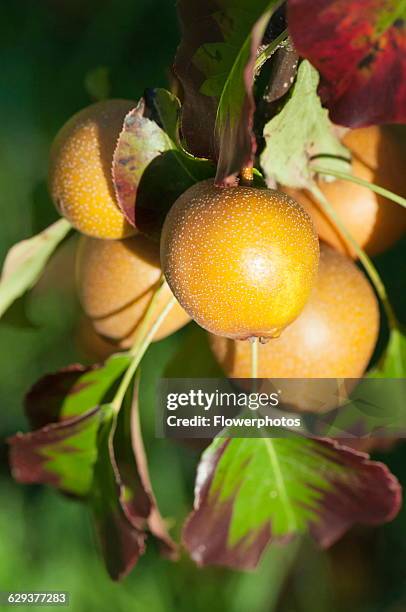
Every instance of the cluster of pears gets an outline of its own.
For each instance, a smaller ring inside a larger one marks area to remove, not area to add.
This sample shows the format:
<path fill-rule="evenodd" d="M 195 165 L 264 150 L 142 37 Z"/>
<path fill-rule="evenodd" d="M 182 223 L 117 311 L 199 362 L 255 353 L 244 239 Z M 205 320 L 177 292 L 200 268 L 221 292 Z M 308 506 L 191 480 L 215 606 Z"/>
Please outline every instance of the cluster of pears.
<path fill-rule="evenodd" d="M 84 312 L 91 327 L 82 324 L 82 332 L 89 353 L 98 352 L 103 356 L 118 349 L 125 349 L 131 346 L 137 333 L 138 327 L 161 277 L 159 246 L 140 235 L 126 220 L 117 204 L 112 177 L 112 164 L 115 147 L 127 113 L 135 107 L 135 102 L 117 99 L 103 101 L 89 106 L 72 117 L 59 132 L 52 147 L 49 180 L 51 195 L 57 208 L 82 235 L 78 246 L 76 260 L 76 273 L 79 296 Z M 180 305 L 176 304 L 156 333 L 154 340 L 159 340 L 179 329 L 189 321 L 189 317 Z M 160 294 L 152 320 L 156 319 L 172 296 L 167 283 Z"/>
<path fill-rule="evenodd" d="M 140 235 L 125 219 L 117 203 L 111 173 L 113 154 L 126 115 L 135 105 L 132 101 L 108 100 L 93 105 L 75 115 L 58 134 L 51 153 L 50 190 L 57 208 L 82 235 L 77 254 L 77 278 L 81 304 L 96 333 L 114 347 L 127 348 L 133 343 L 139 325 L 163 272 L 166 280 L 154 313 L 155 320 L 174 295 L 177 301 L 153 339 L 158 340 L 172 333 L 193 319 L 210 333 L 210 342 L 214 354 L 228 376 L 241 378 L 250 376 L 250 340 L 260 338 L 259 376 L 266 378 L 358 378 L 365 371 L 375 346 L 379 327 L 378 303 L 368 282 L 351 258 L 352 254 L 339 234 L 312 200 L 302 192 L 281 191 L 243 186 L 218 188 L 211 179 L 197 183 L 181 195 L 169 211 L 163 227 L 160 246 Z M 384 250 L 402 235 L 406 226 L 405 210 L 364 188 L 341 180 L 320 186 L 360 245 L 372 255 Z M 353 153 L 353 174 L 401 194 L 405 193 L 405 179 L 399 171 L 401 157 L 396 137 L 389 129 L 372 127 L 348 132 L 344 141 Z"/>

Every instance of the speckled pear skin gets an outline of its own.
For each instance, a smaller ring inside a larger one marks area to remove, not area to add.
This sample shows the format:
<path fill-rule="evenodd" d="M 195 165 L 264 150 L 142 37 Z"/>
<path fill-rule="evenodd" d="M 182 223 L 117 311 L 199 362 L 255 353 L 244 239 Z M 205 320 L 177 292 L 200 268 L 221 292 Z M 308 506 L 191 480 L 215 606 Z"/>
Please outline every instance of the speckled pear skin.
<path fill-rule="evenodd" d="M 135 105 L 133 101 L 121 100 L 106 100 L 92 105 L 75 114 L 62 128 L 56 137 L 51 150 L 50 159 L 49 182 L 51 196 L 59 212 L 81 233 L 102 239 L 120 239 L 135 234 L 136 230 L 125 219 L 116 202 L 111 171 L 114 150 L 126 115 Z"/>
<path fill-rule="evenodd" d="M 337 180 L 330 182 L 319 180 L 319 187 L 344 222 L 348 230 L 362 248 L 371 256 L 381 253 L 391 247 L 406 231 L 406 210 L 401 206 L 373 192 L 367 188 L 344 180 Z M 345 136 L 343 142 L 353 154 L 352 171 L 354 176 L 386 188 L 402 196 L 406 196 L 406 175 L 404 169 L 406 155 L 392 129 L 386 127 L 373 126 L 349 131 Z M 320 238 L 341 252 L 357 258 L 356 252 L 348 246 L 338 230 L 315 200 L 305 192 L 286 188 L 286 192 L 300 202 L 312 216 Z"/>
<path fill-rule="evenodd" d="M 161 275 L 158 246 L 140 235 L 121 241 L 100 240 L 88 237 L 81 237 L 77 253 L 76 272 L 79 298 L 85 313 L 98 333 L 116 343 L 119 348 L 129 348 L 134 342 L 138 327 L 151 299 L 154 290 Z M 176 331 L 191 320 L 179 304 L 175 304 L 155 335 L 154 340 L 159 340 Z M 172 296 L 169 286 L 166 284 L 156 304 L 156 313 L 151 320 L 154 322 Z"/>
<path fill-rule="evenodd" d="M 316 277 L 319 255 L 318 239 L 310 217 L 296 201 L 281 192 L 244 186 L 221 188 L 215 186 L 211 179 L 194 185 L 178 198 L 166 217 L 161 238 L 161 264 L 167 281 L 178 301 L 195 321 L 210 332 L 230 338 L 243 339 L 251 337 L 273 337 L 297 317 L 305 305 Z"/>
<path fill-rule="evenodd" d="M 369 283 L 364 275 L 349 258 L 322 243 L 318 277 L 309 300 L 300 316 L 284 330 L 280 337 L 259 346 L 258 377 L 263 378 L 348 378 L 357 379 L 363 375 L 373 352 L 377 339 L 379 327 L 379 312 L 377 300 Z M 229 340 L 210 334 L 210 343 L 213 353 L 227 375 L 232 378 L 249 378 L 251 371 L 250 343 Z M 306 409 L 314 409 L 313 405 Z"/>

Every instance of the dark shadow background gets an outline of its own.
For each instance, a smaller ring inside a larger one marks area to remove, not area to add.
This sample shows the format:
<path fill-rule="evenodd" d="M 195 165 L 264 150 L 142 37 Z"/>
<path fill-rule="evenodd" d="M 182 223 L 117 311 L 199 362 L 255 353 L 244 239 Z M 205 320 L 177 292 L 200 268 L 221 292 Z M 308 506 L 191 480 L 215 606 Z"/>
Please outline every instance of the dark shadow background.
<path fill-rule="evenodd" d="M 271 548 L 256 573 L 245 574 L 214 568 L 199 570 L 184 556 L 177 565 L 160 559 L 153 543 L 130 577 L 118 585 L 109 581 L 95 549 L 92 529 L 86 509 L 46 488 L 15 485 L 9 474 L 5 442 L 0 447 L 0 590 L 70 590 L 72 611 L 105 611 L 141 612 L 198 611 L 262 612 L 276 610 L 283 612 L 406 611 L 406 515 L 405 511 L 392 523 L 380 528 L 355 530 L 327 553 L 318 553 L 308 541 L 303 544 L 276 604 L 283 568 L 291 562 L 291 549 Z M 59 127 L 76 111 L 92 102 L 94 91 L 107 91 L 109 96 L 138 99 L 146 86 L 167 86 L 170 65 L 179 39 L 173 0 L 26 0 L 0 4 L 0 262 L 12 244 L 37 232 L 58 218 L 46 190 L 47 156 L 52 139 Z M 27 427 L 22 408 L 23 393 L 40 375 L 85 357 L 77 329 L 78 311 L 73 282 L 74 239 L 61 248 L 36 289 L 12 308 L 0 325 L 0 439 Z M 174 532 L 178 536 L 180 523 L 191 507 L 196 454 L 169 441 L 155 439 L 153 418 L 155 383 L 187 335 L 194 332 L 193 327 L 153 346 L 143 364 L 141 410 L 154 486 L 164 514 L 176 525 Z M 406 311 L 400 272 L 404 263 L 405 245 L 399 245 L 376 260 L 399 312 Z M 400 445 L 384 459 L 401 481 L 406 482 L 406 446 Z"/>

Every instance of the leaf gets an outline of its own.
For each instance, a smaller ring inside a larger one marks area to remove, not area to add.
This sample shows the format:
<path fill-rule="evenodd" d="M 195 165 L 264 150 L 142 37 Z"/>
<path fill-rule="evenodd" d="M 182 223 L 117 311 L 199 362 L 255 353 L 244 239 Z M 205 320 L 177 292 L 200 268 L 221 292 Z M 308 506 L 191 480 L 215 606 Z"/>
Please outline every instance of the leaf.
<path fill-rule="evenodd" d="M 0 282 L 0 317 L 4 314 L 11 304 L 28 290 L 33 287 L 39 278 L 50 256 L 57 246 L 64 238 L 72 227 L 66 219 L 61 219 L 49 227 L 30 239 L 24 240 L 15 245 L 10 249 L 4 262 Z"/>
<path fill-rule="evenodd" d="M 116 478 L 120 485 L 120 501 L 122 508 L 128 519 L 136 529 L 144 529 L 148 527 L 153 535 L 160 540 L 164 554 L 173 559 L 177 557 L 177 547 L 169 535 L 165 523 L 160 514 L 152 488 L 142 437 L 139 418 L 139 375 L 134 390 L 132 402 L 125 402 L 117 418 L 117 425 L 114 433 L 112 450 L 117 471 Z"/>
<path fill-rule="evenodd" d="M 382 360 L 374 370 L 369 373 L 369 376 L 375 378 L 406 378 L 406 336 L 402 330 L 398 329 L 393 329 L 390 335 L 389 341 Z"/>
<path fill-rule="evenodd" d="M 140 101 L 137 107 L 128 114 L 125 120 L 123 130 L 118 141 L 113 160 L 113 176 L 118 203 L 129 222 L 150 237 L 159 238 L 160 230 L 168 210 L 179 196 L 189 187 L 199 181 L 213 176 L 215 171 L 214 166 L 207 160 L 196 159 L 184 151 L 180 144 L 178 134 L 178 120 L 180 105 L 179 100 L 172 94 L 163 89 L 150 90 Z"/>
<path fill-rule="evenodd" d="M 146 535 L 142 530 L 138 529 L 129 521 L 120 504 L 121 487 L 116 465 L 114 460 L 113 441 L 116 423 L 115 419 L 109 419 L 104 423 L 99 432 L 97 445 L 98 449 L 90 500 L 94 516 L 102 554 L 104 558 L 107 570 L 111 578 L 118 581 L 129 573 L 145 550 L 145 541 Z"/>
<path fill-rule="evenodd" d="M 188 149 L 196 155 L 218 160 L 216 183 L 220 185 L 232 184 L 243 167 L 251 166 L 256 147 L 252 129 L 255 106 L 252 91 L 254 77 L 256 54 L 274 7 L 278 4 L 277 0 L 260 0 L 235 3 L 231 0 L 218 0 L 209 4 L 203 0 L 180 0 L 178 8 L 182 30 L 182 39 L 175 61 L 175 70 L 184 90 L 184 103 L 182 111 L 182 130 Z"/>
<path fill-rule="evenodd" d="M 391 520 L 399 510 L 401 493 L 399 483 L 383 464 L 370 461 L 367 455 L 356 452 L 328 439 L 309 439 L 293 438 L 231 439 L 217 438 L 204 453 L 197 474 L 194 510 L 186 522 L 183 533 L 184 544 L 198 565 L 218 564 L 240 569 L 255 568 L 268 542 L 276 540 L 285 541 L 296 534 L 310 532 L 321 546 L 329 546 L 355 523 L 376 524 Z"/>
<path fill-rule="evenodd" d="M 316 0 L 309 11 L 308 0 L 288 0 L 288 16 L 289 30 L 299 54 L 306 58 L 320 71 L 321 77 L 320 93 L 322 100 L 328 107 L 332 121 L 339 124 L 354 127 L 385 123 L 406 121 L 406 4 L 404 0 L 365 0 L 361 2 L 341 0 Z"/>
<path fill-rule="evenodd" d="M 24 434 L 20 433 L 8 440 L 10 447 L 10 463 L 14 478 L 20 482 L 29 483 L 47 483 L 73 495 L 85 496 L 89 491 L 93 475 L 93 466 L 97 456 L 96 441 L 97 431 L 100 420 L 100 406 L 109 390 L 128 365 L 129 359 L 128 355 L 112 356 L 103 366 L 88 368 L 78 365 L 74 365 L 44 377 L 35 384 L 26 396 L 25 406 L 28 418 L 35 431 Z"/>
<path fill-rule="evenodd" d="M 275 181 L 283 185 L 299 188 L 310 186 L 312 182 L 312 172 L 309 168 L 309 160 L 314 156 L 320 157 L 317 164 L 323 164 L 323 157 L 327 158 L 329 167 L 348 172 L 350 167 L 349 161 L 350 155 L 347 150 L 334 135 L 325 109 L 323 109 L 317 94 L 318 74 L 308 61 L 303 61 L 299 68 L 297 78 L 291 96 L 279 114 L 270 120 L 265 127 L 264 134 L 266 145 L 261 157 L 261 165 L 264 171 L 268 184 L 273 185 Z"/>
<path fill-rule="evenodd" d="M 102 366 L 85 367 L 79 364 L 75 364 L 51 374 L 46 375 L 34 384 L 27 394 L 25 400 L 25 411 L 32 428 L 41 427 L 50 423 L 81 415 L 90 408 L 101 404 L 107 392 L 129 365 L 130 357 L 125 354 L 111 356 Z"/>
<path fill-rule="evenodd" d="M 10 464 L 13 477 L 20 483 L 41 483 L 51 485 L 67 493 L 80 496 L 86 495 L 89 490 L 93 474 L 93 465 L 96 459 L 96 450 L 95 445 L 97 432 L 100 421 L 100 407 L 94 407 L 81 415 L 64 421 L 60 423 L 53 423 L 33 432 L 23 434 L 19 433 L 8 440 L 10 447 Z"/>

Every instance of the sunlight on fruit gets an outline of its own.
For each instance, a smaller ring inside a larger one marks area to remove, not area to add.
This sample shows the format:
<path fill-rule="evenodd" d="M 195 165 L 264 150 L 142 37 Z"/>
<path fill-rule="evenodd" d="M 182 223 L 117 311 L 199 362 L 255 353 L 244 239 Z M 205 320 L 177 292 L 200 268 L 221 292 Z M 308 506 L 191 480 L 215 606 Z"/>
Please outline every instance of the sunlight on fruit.
<path fill-rule="evenodd" d="M 43 2 L 5 2 L 0 13 L 2 76 L 0 145 L 1 269 L 0 280 L 0 433 L 3 463 L 0 475 L 0 604 L 22 607 L 63 605 L 75 612 L 405 612 L 404 556 L 406 537 L 402 492 L 406 474 L 406 445 L 402 444 L 406 364 L 404 269 L 406 210 L 333 174 L 376 184 L 402 204 L 406 197 L 406 82 L 404 1 L 257 2 L 250 0 L 117 1 L 47 0 Z M 324 212 L 330 212 L 360 256 L 359 263 Z M 384 452 L 396 445 L 387 461 L 357 451 Z M 303 191 L 284 191 L 284 186 L 307 186 L 315 201 Z M 356 242 L 370 254 L 385 252 L 373 262 Z"/>
<path fill-rule="evenodd" d="M 133 101 L 121 100 L 108 100 L 91 105 L 79 112 L 70 119 L 57 135 L 51 150 L 49 178 L 50 189 L 53 200 L 60 213 L 68 219 L 77 230 L 90 236 L 107 239 L 118 239 L 133 235 L 136 231 L 125 219 L 117 205 L 111 173 L 114 150 L 126 115 L 135 105 Z"/>
<path fill-rule="evenodd" d="M 318 279 L 309 300 L 300 316 L 284 330 L 279 338 L 270 340 L 267 344 L 259 346 L 259 378 L 299 378 L 303 379 L 322 378 L 341 378 L 356 379 L 363 375 L 373 352 L 377 338 L 379 326 L 379 314 L 377 300 L 371 287 L 363 274 L 350 259 L 340 254 L 326 245 L 321 245 Z M 210 341 L 213 352 L 227 375 L 232 378 L 248 378 L 251 374 L 251 347 L 247 342 L 235 341 L 210 334 Z M 315 406 L 306 406 L 308 410 Z M 297 406 L 303 409 L 303 405 Z"/>
<path fill-rule="evenodd" d="M 194 320 L 209 331 L 231 338 L 272 337 L 296 318 L 306 303 L 315 279 L 319 255 L 318 240 L 310 218 L 298 203 L 281 192 L 249 187 L 216 188 L 211 180 L 196 184 L 185 192 L 172 207 L 165 221 L 161 242 L 161 261 L 166 278 L 175 296 Z"/>

